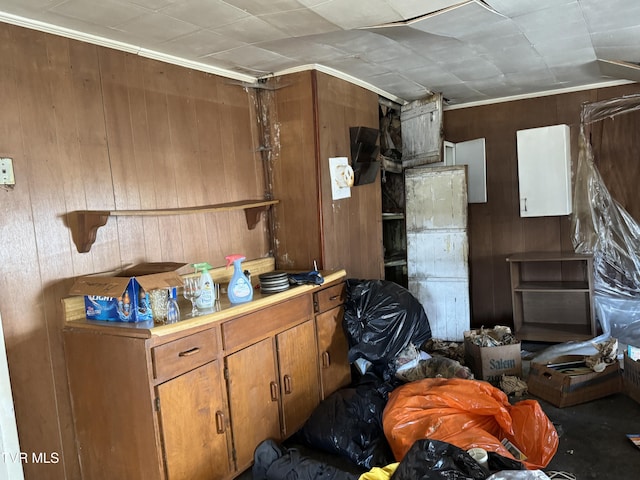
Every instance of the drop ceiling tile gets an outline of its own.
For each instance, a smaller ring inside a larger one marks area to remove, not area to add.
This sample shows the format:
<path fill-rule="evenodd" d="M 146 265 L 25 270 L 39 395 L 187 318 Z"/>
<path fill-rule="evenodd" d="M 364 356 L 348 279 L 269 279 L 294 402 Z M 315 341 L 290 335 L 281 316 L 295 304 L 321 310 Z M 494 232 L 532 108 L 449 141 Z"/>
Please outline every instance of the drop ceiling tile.
<path fill-rule="evenodd" d="M 413 0 L 387 0 L 387 3 L 406 20 L 438 11 L 455 5 L 460 3 L 465 0 L 431 0 L 427 1 Z"/>
<path fill-rule="evenodd" d="M 305 6 L 296 0 L 225 0 L 226 3 L 255 16 L 259 16 L 267 14 L 271 14 L 305 9 Z"/>
<path fill-rule="evenodd" d="M 99 2 L 89 2 L 81 0 L 69 0 L 52 7 L 48 9 L 48 11 L 62 16 L 83 21 L 102 26 L 113 27 L 149 13 L 147 9 L 128 3 L 115 0 L 102 0 Z"/>
<path fill-rule="evenodd" d="M 423 82 L 427 80 L 429 85 L 433 87 L 440 85 L 446 85 L 450 84 L 461 83 L 462 81 L 450 72 L 435 65 L 422 65 L 415 68 L 404 70 L 400 72 L 402 76 L 411 80 L 417 83 Z"/>
<path fill-rule="evenodd" d="M 298 10 L 294 11 L 282 12 L 275 14 L 262 15 L 258 18 L 293 37 L 301 37 L 326 33 L 336 31 L 341 31 L 341 28 L 325 19 L 316 13 L 310 10 Z"/>
<path fill-rule="evenodd" d="M 517 17 L 514 21 L 517 26 L 529 37 L 534 36 L 545 36 L 549 38 L 556 36 L 584 35 L 588 37 L 588 29 L 582 12 L 578 3 L 565 5 L 560 5 L 555 8 L 551 9 L 538 10 L 534 12 Z"/>
<path fill-rule="evenodd" d="M 502 21 L 505 17 L 483 6 L 474 0 L 463 4 L 455 8 L 440 12 L 410 23 L 409 27 L 432 34 L 457 38 L 479 30 L 486 30 L 491 28 L 491 25 Z"/>
<path fill-rule="evenodd" d="M 158 44 L 174 38 L 192 33 L 198 30 L 197 26 L 172 17 L 157 13 L 152 13 L 132 20 L 123 24 L 116 26 L 117 30 L 125 32 L 140 39 L 140 45 L 147 48 L 151 48 Z"/>
<path fill-rule="evenodd" d="M 286 38 L 288 35 L 284 32 L 276 28 L 259 18 L 250 16 L 237 21 L 233 23 L 216 27 L 212 27 L 211 30 L 221 35 L 228 36 L 242 42 L 250 44 L 271 41 Z"/>
<path fill-rule="evenodd" d="M 159 47 L 173 55 L 188 58 L 199 58 L 242 46 L 245 44 L 228 37 L 224 37 L 216 33 L 203 29 L 175 38 L 169 40 L 161 44 Z"/>
<path fill-rule="evenodd" d="M 597 49 L 608 47 L 625 46 L 640 46 L 640 21 L 638 24 L 632 27 L 618 29 L 596 33 L 591 36 L 593 44 Z"/>
<path fill-rule="evenodd" d="M 144 7 L 150 10 L 157 11 L 163 8 L 176 2 L 176 0 L 129 0 L 130 3 Z"/>
<path fill-rule="evenodd" d="M 383 63 L 389 60 L 394 60 L 400 57 L 407 57 L 413 54 L 414 52 L 395 41 L 387 37 L 373 33 L 367 30 L 358 30 L 354 31 L 345 31 L 333 33 L 325 36 L 324 40 L 342 51 L 360 55 L 362 58 L 366 58 L 370 61 Z"/>
<path fill-rule="evenodd" d="M 503 74 L 494 64 L 480 57 L 472 56 L 472 57 L 453 59 L 440 66 L 444 68 L 453 75 L 462 80 L 471 82 L 480 80 L 491 79 Z"/>
<path fill-rule="evenodd" d="M 505 44 L 499 52 L 491 50 L 486 50 L 480 55 L 488 62 L 492 63 L 500 71 L 504 73 L 509 73 L 523 71 L 533 68 L 545 68 L 547 64 L 545 60 L 529 45 L 517 45 L 512 46 Z"/>
<path fill-rule="evenodd" d="M 555 67 L 551 69 L 556 80 L 564 84 L 576 85 L 575 79 L 576 77 L 576 71 L 580 71 L 581 77 L 587 78 L 591 78 L 594 83 L 598 82 L 601 74 L 599 66 L 595 60 L 579 65 L 568 65 Z"/>
<path fill-rule="evenodd" d="M 408 65 L 414 63 L 428 63 L 428 58 L 423 56 L 417 55 L 416 52 L 399 43 L 391 41 L 390 39 L 384 39 L 390 43 L 387 46 L 373 49 L 369 49 L 362 52 L 362 57 L 373 63 L 379 63 L 390 69 L 402 70 Z"/>
<path fill-rule="evenodd" d="M 44 10 L 48 8 L 57 4 L 61 3 L 61 0 L 2 0 L 0 3 L 0 10 L 4 10 L 8 7 L 19 7 L 25 11 Z"/>
<path fill-rule="evenodd" d="M 640 45 L 635 45 L 631 46 L 609 46 L 595 49 L 597 58 L 609 60 L 619 60 L 634 63 L 640 63 Z"/>
<path fill-rule="evenodd" d="M 261 48 L 277 53 L 283 56 L 297 60 L 303 65 L 317 63 L 323 63 L 334 58 L 340 58 L 348 55 L 348 53 L 334 47 L 333 45 L 321 42 L 322 36 L 312 38 L 316 41 L 306 38 L 301 38 L 296 40 L 296 42 L 292 42 L 287 39 L 272 41 L 274 42 L 264 42 L 260 44 Z"/>
<path fill-rule="evenodd" d="M 577 0 L 521 0 L 517 1 L 509 0 L 483 0 L 495 10 L 508 17 L 513 18 L 536 11 L 558 6 L 559 4 L 568 3 L 577 3 Z"/>
<path fill-rule="evenodd" d="M 250 14 L 244 11 L 219 0 L 179 0 L 162 9 L 162 13 L 186 22 L 206 28 L 225 25 L 233 23 L 242 19 L 250 17 Z"/>
<path fill-rule="evenodd" d="M 268 51 L 253 45 L 247 45 L 245 46 L 203 57 L 203 60 L 219 60 L 223 62 L 227 65 L 231 65 L 235 67 L 241 67 L 242 71 L 249 72 L 253 75 L 258 76 L 268 75 L 277 71 L 289 68 L 296 64 L 295 60 L 289 59 L 273 52 Z"/>
<path fill-rule="evenodd" d="M 593 33 L 597 33 L 630 27 L 640 24 L 640 2 L 625 0 L 608 0 L 604 9 L 602 1 L 586 0 L 581 0 L 580 2 L 586 21 L 589 26 L 589 30 Z"/>
<path fill-rule="evenodd" d="M 329 21 L 345 29 L 359 28 L 403 20 L 400 14 L 395 11 L 383 0 L 327 0 L 323 2 L 299 0 L 304 4 L 308 6 L 314 11 Z"/>
<path fill-rule="evenodd" d="M 380 67 L 365 61 L 355 56 L 351 56 L 346 58 L 332 60 L 324 63 L 326 66 L 330 67 L 353 76 L 357 78 L 366 79 L 379 73 L 380 73 Z"/>
<path fill-rule="evenodd" d="M 506 18 L 502 18 L 481 28 L 467 31 L 455 37 L 469 44 L 472 43 L 483 46 L 492 44 L 504 46 L 505 42 L 509 42 L 514 41 L 523 43 L 528 42 L 521 29 L 512 19 Z"/>

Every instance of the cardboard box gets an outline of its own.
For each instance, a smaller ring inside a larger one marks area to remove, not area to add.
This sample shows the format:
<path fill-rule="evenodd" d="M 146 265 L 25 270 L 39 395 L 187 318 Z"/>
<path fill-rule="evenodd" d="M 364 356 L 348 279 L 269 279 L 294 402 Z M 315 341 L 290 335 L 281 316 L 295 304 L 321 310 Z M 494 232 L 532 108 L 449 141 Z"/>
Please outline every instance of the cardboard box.
<path fill-rule="evenodd" d="M 554 359 L 546 363 L 532 362 L 529 376 L 527 381 L 529 393 L 542 399 L 560 408 L 580 404 L 622 391 L 622 379 L 618 362 L 608 365 L 603 372 L 597 373 L 584 366 L 585 355 L 565 355 Z"/>
<path fill-rule="evenodd" d="M 140 322 L 152 320 L 152 312 L 149 303 L 148 292 L 155 289 L 168 289 L 182 285 L 182 280 L 176 271 L 186 264 L 162 262 L 163 263 L 144 263 L 123 271 L 115 275 L 91 275 L 80 277 L 76 280 L 70 291 L 70 295 L 84 295 L 86 317 L 90 320 L 129 322 Z"/>
<path fill-rule="evenodd" d="M 626 351 L 624 354 L 624 361 L 623 380 L 624 392 L 630 397 L 637 402 L 640 403 L 640 360 L 633 360 Z"/>
<path fill-rule="evenodd" d="M 521 346 L 520 342 L 512 344 L 506 345 L 487 347 L 480 347 L 471 341 L 472 334 L 478 333 L 480 330 L 472 330 L 464 333 L 464 340 L 465 362 L 466 366 L 470 368 L 473 373 L 475 378 L 487 381 L 496 386 L 499 384 L 502 375 L 515 376 L 522 377 L 522 371 Z"/>

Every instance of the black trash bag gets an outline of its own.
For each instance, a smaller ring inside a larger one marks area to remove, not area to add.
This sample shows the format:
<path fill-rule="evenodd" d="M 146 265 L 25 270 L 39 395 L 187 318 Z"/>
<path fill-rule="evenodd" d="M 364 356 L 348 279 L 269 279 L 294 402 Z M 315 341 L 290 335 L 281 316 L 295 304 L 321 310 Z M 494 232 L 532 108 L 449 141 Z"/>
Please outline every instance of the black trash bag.
<path fill-rule="evenodd" d="M 466 451 L 446 442 L 427 439 L 422 439 L 415 442 L 400 463 L 390 480 L 484 480 L 494 473 L 503 470 L 526 470 L 525 465 L 518 461 L 501 455 L 495 452 L 488 452 L 488 470 L 483 469 Z"/>
<path fill-rule="evenodd" d="M 390 480 L 484 480 L 489 476 L 489 472 L 484 470 L 465 450 L 445 442 L 427 439 L 416 440 L 399 464 Z"/>
<path fill-rule="evenodd" d="M 252 474 L 253 480 L 357 480 L 359 475 L 345 471 L 321 461 L 304 455 L 297 448 L 286 448 L 278 444 L 274 440 L 268 439 L 258 445 L 254 453 L 254 464 L 252 468 Z"/>
<path fill-rule="evenodd" d="M 382 280 L 366 280 L 348 279 L 346 283 L 347 287 L 347 296 L 345 305 L 344 326 L 349 342 L 349 360 L 352 364 L 361 357 L 371 363 L 374 371 L 383 379 L 389 379 L 395 372 L 394 360 L 401 351 L 411 343 L 419 348 L 431 337 L 431 330 L 427 316 L 421 303 L 405 288 L 393 282 Z"/>
<path fill-rule="evenodd" d="M 293 436 L 293 440 L 310 447 L 347 458 L 355 464 L 368 470 L 375 466 L 384 466 L 395 461 L 390 447 L 384 434 L 382 422 L 382 415 L 388 399 L 388 392 L 383 388 L 377 389 L 369 381 L 356 386 L 343 388 L 335 392 L 321 402 L 300 430 Z"/>
<path fill-rule="evenodd" d="M 488 452 L 488 464 L 489 470 L 493 473 L 504 470 L 527 470 L 526 466 L 522 463 L 514 459 L 507 457 L 501 455 L 495 452 Z"/>

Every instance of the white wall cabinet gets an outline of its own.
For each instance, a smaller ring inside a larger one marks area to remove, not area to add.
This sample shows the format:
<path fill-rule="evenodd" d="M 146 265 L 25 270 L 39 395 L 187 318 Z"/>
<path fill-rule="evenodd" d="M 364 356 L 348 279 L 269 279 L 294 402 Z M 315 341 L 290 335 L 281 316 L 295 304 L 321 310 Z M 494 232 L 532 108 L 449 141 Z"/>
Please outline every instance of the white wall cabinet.
<path fill-rule="evenodd" d="M 517 139 L 518 173 L 520 202 L 520 217 L 556 216 L 567 215 L 572 213 L 571 180 L 570 130 L 568 125 L 555 125 L 516 131 Z"/>

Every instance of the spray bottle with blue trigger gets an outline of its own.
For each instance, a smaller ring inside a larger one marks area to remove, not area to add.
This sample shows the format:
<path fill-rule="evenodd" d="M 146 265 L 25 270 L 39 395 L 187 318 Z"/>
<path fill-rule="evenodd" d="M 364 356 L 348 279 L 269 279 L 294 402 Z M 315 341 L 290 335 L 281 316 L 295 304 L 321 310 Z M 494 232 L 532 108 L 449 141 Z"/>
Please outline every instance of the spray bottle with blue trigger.
<path fill-rule="evenodd" d="M 229 299 L 232 304 L 242 303 L 251 301 L 253 297 L 253 288 L 249 279 L 243 272 L 241 262 L 246 258 L 242 255 L 238 254 L 234 254 L 225 257 L 227 261 L 227 269 L 232 263 L 234 267 L 233 275 L 227 289 L 227 294 Z"/>

